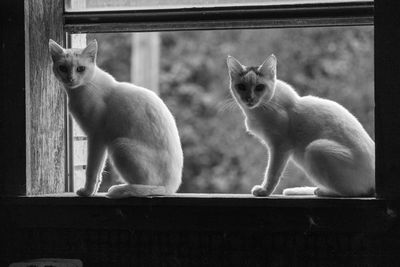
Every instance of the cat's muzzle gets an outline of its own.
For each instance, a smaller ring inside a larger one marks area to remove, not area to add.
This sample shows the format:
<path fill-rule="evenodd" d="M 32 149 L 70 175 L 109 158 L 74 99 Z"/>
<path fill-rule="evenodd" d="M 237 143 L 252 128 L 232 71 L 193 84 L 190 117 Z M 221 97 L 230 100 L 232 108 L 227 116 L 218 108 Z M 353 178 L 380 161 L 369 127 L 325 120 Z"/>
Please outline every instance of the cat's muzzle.
<path fill-rule="evenodd" d="M 256 107 L 257 106 L 257 102 L 254 100 L 249 100 L 245 103 L 247 107 L 251 109 L 252 108 Z"/>

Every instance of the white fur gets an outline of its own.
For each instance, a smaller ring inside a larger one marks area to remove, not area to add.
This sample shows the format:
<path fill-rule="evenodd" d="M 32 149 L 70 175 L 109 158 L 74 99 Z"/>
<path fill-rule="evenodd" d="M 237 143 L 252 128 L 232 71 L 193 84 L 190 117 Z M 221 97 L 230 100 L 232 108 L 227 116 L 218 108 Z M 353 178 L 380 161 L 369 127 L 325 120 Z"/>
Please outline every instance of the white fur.
<path fill-rule="evenodd" d="M 253 71 L 239 63 L 235 58 L 228 57 L 228 64 L 231 81 L 231 92 L 241 108 L 245 116 L 245 124 L 248 131 L 260 139 L 267 147 L 270 155 L 262 184 L 254 186 L 251 192 L 256 196 L 268 196 L 273 192 L 289 159 L 291 159 L 304 170 L 309 178 L 317 187 L 313 189 L 286 189 L 284 194 L 314 193 L 319 196 L 370 196 L 374 194 L 375 188 L 375 144 L 355 117 L 341 105 L 333 101 L 311 96 L 300 97 L 291 86 L 282 81 L 276 79 L 276 58 L 272 54 L 257 70 L 261 72 L 256 75 Z M 248 95 L 235 89 L 238 83 L 246 83 L 249 87 Z M 265 93 L 254 93 L 255 86 L 261 83 L 266 85 Z M 254 99 L 247 101 L 248 96 Z M 267 67 L 263 66 L 267 63 Z"/>
<path fill-rule="evenodd" d="M 317 188 L 318 187 L 296 187 L 292 188 L 287 188 L 283 190 L 282 194 L 285 195 L 314 195 Z"/>
<path fill-rule="evenodd" d="M 123 198 L 135 196 L 147 196 L 168 195 L 172 193 L 168 192 L 167 192 L 165 187 L 163 186 L 140 185 L 136 184 L 137 185 L 127 184 L 123 184 L 121 185 L 115 185 L 109 188 L 108 193 L 105 195 L 110 198 Z"/>
<path fill-rule="evenodd" d="M 79 196 L 88 196 L 96 194 L 107 153 L 120 175 L 128 184 L 110 187 L 107 197 L 116 198 L 132 196 L 139 196 L 169 194 L 176 192 L 181 182 L 183 155 L 175 120 L 165 104 L 155 93 L 147 89 L 128 83 L 117 82 L 113 77 L 96 66 L 97 42 L 90 43 L 84 50 L 74 49 L 65 50 L 57 45 L 54 41 L 50 41 L 49 46 L 53 61 L 53 71 L 57 78 L 63 83 L 68 96 L 70 112 L 87 135 L 88 139 L 88 155 L 85 187 L 76 191 Z M 69 67 L 68 73 L 60 71 L 60 65 L 65 65 Z M 85 71 L 80 73 L 76 71 L 77 66 L 86 66 Z"/>

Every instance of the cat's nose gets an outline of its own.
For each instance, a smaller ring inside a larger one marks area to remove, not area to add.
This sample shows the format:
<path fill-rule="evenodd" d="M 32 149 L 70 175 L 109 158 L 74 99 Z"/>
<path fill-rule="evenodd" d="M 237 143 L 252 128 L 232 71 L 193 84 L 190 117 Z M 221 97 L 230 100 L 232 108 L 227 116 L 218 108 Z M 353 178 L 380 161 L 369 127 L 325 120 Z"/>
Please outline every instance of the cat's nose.
<path fill-rule="evenodd" d="M 247 101 L 245 102 L 251 103 L 255 100 L 251 97 L 247 97 L 245 100 Z"/>

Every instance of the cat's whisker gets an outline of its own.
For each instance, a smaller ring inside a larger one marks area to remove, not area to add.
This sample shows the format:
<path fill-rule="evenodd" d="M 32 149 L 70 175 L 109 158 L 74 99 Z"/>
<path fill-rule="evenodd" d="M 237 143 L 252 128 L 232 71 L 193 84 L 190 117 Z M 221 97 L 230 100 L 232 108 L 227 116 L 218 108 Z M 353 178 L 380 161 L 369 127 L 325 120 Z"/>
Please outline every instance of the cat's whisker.
<path fill-rule="evenodd" d="M 279 108 L 283 109 L 286 108 L 282 105 L 276 102 L 273 102 L 273 105 Z"/>
<path fill-rule="evenodd" d="M 272 101 L 268 102 L 261 102 L 260 107 L 265 110 L 269 111 L 275 109 L 285 109 L 283 108 L 285 107 L 280 104 L 276 102 L 271 102 Z"/>
<path fill-rule="evenodd" d="M 218 112 L 224 112 L 230 110 L 236 109 L 237 107 L 237 105 L 234 99 L 230 98 L 225 100 L 223 100 L 220 104 L 219 102 L 217 106 Z"/>
<path fill-rule="evenodd" d="M 270 104 L 263 102 L 261 102 L 260 107 L 264 110 L 268 111 L 272 109 Z"/>
<path fill-rule="evenodd" d="M 260 108 L 264 110 L 267 110 L 267 106 L 266 108 L 265 103 L 261 102 L 259 105 Z"/>

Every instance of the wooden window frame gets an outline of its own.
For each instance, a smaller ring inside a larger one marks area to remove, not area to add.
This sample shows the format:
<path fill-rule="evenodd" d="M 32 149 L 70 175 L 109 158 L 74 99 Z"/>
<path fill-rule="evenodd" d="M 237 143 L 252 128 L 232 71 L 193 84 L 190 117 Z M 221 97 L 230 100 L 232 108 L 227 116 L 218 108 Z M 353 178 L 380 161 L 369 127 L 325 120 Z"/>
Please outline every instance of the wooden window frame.
<path fill-rule="evenodd" d="M 48 1 L 31 0 L 17 1 L 7 0 L 1 2 L 1 20 L 2 48 L 1 53 L 2 61 L 1 78 L 1 88 L 9 88 L 1 93 L 5 94 L 1 99 L 2 114 L 1 131 L 2 147 L 1 154 L 4 164 L 0 186 L 0 195 L 32 195 L 61 192 L 67 189 L 65 185 L 66 165 L 66 131 L 65 126 L 66 114 L 64 92 L 52 73 L 47 45 L 49 37 L 64 44 L 63 18 L 63 0 Z"/>
<path fill-rule="evenodd" d="M 310 27 L 317 27 L 363 25 L 374 25 L 374 5 L 372 1 L 362 1 L 364 2 L 338 3 L 325 3 L 286 5 L 248 6 L 189 8 L 159 9 L 152 10 L 94 11 L 69 11 L 64 13 L 64 29 L 68 34 L 81 33 L 126 32 L 176 31 L 183 30 L 253 29 L 265 28 Z"/>
<path fill-rule="evenodd" d="M 41 104 L 57 100 L 66 103 L 62 90 L 51 72 L 47 44 L 49 37 L 65 46 L 66 34 L 89 31 L 142 31 L 183 30 L 184 9 L 178 14 L 152 24 L 151 19 L 160 19 L 156 11 L 122 12 L 128 21 L 118 23 L 119 17 L 106 12 L 101 14 L 108 22 L 94 14 L 63 13 L 63 0 L 2 0 L 0 4 L 1 18 L 1 88 L 0 153 L 2 161 L 0 185 L 0 240 L 9 245 L 0 251 L 0 264 L 6 266 L 12 262 L 29 258 L 58 257 L 79 258 L 94 266 L 105 258 L 110 262 L 115 258 L 130 257 L 131 249 L 145 247 L 144 254 L 159 257 L 166 246 L 177 253 L 183 244 L 194 252 L 199 247 L 216 253 L 211 255 L 195 254 L 208 257 L 207 261 L 216 266 L 228 266 L 224 259 L 233 256 L 259 264 L 278 262 L 272 257 L 275 253 L 283 259 L 300 266 L 320 262 L 325 256 L 340 257 L 335 251 L 343 243 L 347 265 L 393 266 L 393 262 L 398 262 L 400 223 L 397 215 L 400 207 L 400 112 L 398 82 L 400 66 L 400 53 L 396 42 L 400 37 L 398 11 L 395 7 L 381 1 L 358 9 L 359 3 L 353 9 L 346 5 L 346 17 L 335 7 L 336 12 L 328 13 L 333 8 L 323 9 L 313 15 L 292 10 L 261 22 L 249 14 L 242 16 L 240 12 L 228 17 L 221 9 L 211 10 L 203 16 L 200 9 L 197 15 L 198 23 L 188 24 L 193 29 L 216 27 L 240 28 L 283 27 L 279 22 L 285 22 L 285 27 L 332 26 L 335 21 L 348 25 L 364 23 L 369 26 L 373 21 L 375 28 L 375 118 L 377 198 L 281 198 L 277 197 L 257 198 L 247 195 L 180 194 L 176 196 L 133 198 L 117 200 L 103 197 L 78 198 L 72 193 L 49 195 L 69 190 L 66 180 L 67 152 L 67 128 L 60 129 L 59 124 L 65 125 L 68 118 L 65 110 L 53 105 L 45 106 Z M 296 247 L 297 237 L 302 243 L 298 256 L 282 252 Z M 53 187 L 54 183 L 44 179 L 56 179 L 57 191 Z M 341 260 L 329 257 L 329 265 Z M 146 13 L 139 22 L 136 13 Z M 265 14 L 272 15 L 273 7 L 269 7 Z M 39 147 L 36 140 L 47 140 L 52 142 L 42 142 Z M 242 252 L 236 248 L 241 244 L 240 248 L 251 248 Z M 329 20 L 317 18 L 330 14 Z M 227 244 L 223 248 L 209 244 Z M 117 245 L 123 250 L 108 249 Z M 58 118 L 56 125 L 47 123 Z M 259 248 L 257 255 L 252 252 L 255 247 Z M 37 192 L 46 196 L 31 196 Z M 268 258 L 256 258 L 266 253 Z M 213 234 L 220 238 L 214 243 Z M 82 248 L 94 249 L 81 252 Z M 34 187 L 43 189 L 35 192 Z M 365 258 L 368 252 L 374 253 Z"/>
<path fill-rule="evenodd" d="M 140 32 L 163 31 L 190 30 L 242 29 L 250 29 L 284 27 L 323 26 L 373 25 L 373 7 L 370 2 L 343 3 L 326 3 L 295 5 L 246 6 L 190 8 L 184 8 L 141 10 L 132 10 L 88 11 L 69 11 L 64 13 L 64 28 L 68 35 L 76 33 L 121 32 Z M 70 178 L 73 182 L 74 172 L 73 166 L 70 166 Z M 69 151 L 73 151 L 71 143 Z"/>
<path fill-rule="evenodd" d="M 299 27 L 332 26 L 365 25 L 373 25 L 373 14 L 374 6 L 372 1 L 340 3 L 325 3 L 282 5 L 250 6 L 214 7 L 149 10 L 101 11 L 75 12 L 71 11 L 64 13 L 64 30 L 71 33 L 86 32 L 135 32 L 189 30 L 245 29 Z"/>
<path fill-rule="evenodd" d="M 11 21 L 8 26 L 19 31 L 15 36 L 5 31 L 6 41 L 10 44 L 17 44 L 18 51 L 9 53 L 2 50 L 5 59 L 17 58 L 12 62 L 17 66 L 25 66 L 25 73 L 23 81 L 11 70 L 2 70 L 2 84 L 10 88 L 24 88 L 25 90 L 10 93 L 10 97 L 3 101 L 3 113 L 15 114 L 4 119 L 2 130 L 2 145 L 16 148 L 2 153 L 8 164 L 0 184 L 0 195 L 31 195 L 68 192 L 72 188 L 68 183 L 68 130 L 65 126 L 68 119 L 65 107 L 65 97 L 60 86 L 51 73 L 47 48 L 47 42 L 50 37 L 64 45 L 68 34 L 96 32 L 126 32 L 188 30 L 257 28 L 368 25 L 374 25 L 374 2 L 328 3 L 293 5 L 284 5 L 170 9 L 156 10 L 84 12 L 65 12 L 63 0 L 26 1 L 16 4 L 9 0 L 3 3 L 5 10 L 15 8 L 14 13 L 10 14 L 18 23 Z M 378 37 L 387 38 L 389 33 L 383 30 L 376 34 L 375 42 L 378 53 L 383 56 L 376 57 L 375 83 L 379 90 L 375 90 L 376 146 L 376 183 L 378 198 L 397 198 L 400 194 L 400 183 L 397 178 L 400 168 L 397 162 L 400 157 L 400 144 L 396 141 L 400 126 L 396 119 L 399 113 L 398 105 L 390 102 L 387 96 L 396 83 L 385 66 L 389 61 L 394 64 L 394 57 L 386 53 L 388 44 Z M 380 8 L 389 12 L 389 8 L 382 5 Z M 10 75 L 14 80 L 5 80 Z M 38 12 L 40 7 L 46 12 Z M 43 103 L 52 103 L 49 105 L 40 105 Z M 397 24 L 389 19 L 389 23 Z M 25 53 L 21 55 L 22 48 Z"/>

